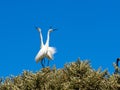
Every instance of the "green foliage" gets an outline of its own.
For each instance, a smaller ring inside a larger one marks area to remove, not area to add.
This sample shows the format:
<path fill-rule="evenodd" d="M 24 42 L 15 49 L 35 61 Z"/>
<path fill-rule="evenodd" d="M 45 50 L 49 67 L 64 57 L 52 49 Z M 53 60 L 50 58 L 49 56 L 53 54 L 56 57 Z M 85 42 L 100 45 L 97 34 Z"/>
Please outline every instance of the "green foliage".
<path fill-rule="evenodd" d="M 39 71 L 35 73 L 33 73 L 29 71 L 24 71 L 21 75 L 17 76 L 7 77 L 4 81 L 1 77 L 0 82 L 0 90 L 119 90 L 120 88 L 120 77 L 119 73 L 118 73 L 111 75 L 109 74 L 107 70 L 103 71 L 102 72 L 100 68 L 97 70 L 92 69 L 91 65 L 90 67 L 90 62 L 86 60 L 85 61 L 81 61 L 79 58 L 76 62 L 69 63 L 65 65 L 63 69 L 56 69 L 56 67 L 53 67 L 51 70 L 49 67 L 43 68 Z"/>

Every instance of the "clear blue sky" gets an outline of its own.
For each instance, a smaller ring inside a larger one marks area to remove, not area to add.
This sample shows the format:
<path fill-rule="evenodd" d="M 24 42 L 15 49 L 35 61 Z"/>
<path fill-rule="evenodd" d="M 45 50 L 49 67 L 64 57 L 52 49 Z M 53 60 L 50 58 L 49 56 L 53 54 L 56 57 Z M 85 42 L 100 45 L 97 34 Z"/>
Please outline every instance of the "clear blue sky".
<path fill-rule="evenodd" d="M 29 70 L 34 72 L 39 70 L 41 68 L 40 64 L 36 64 L 35 59 L 34 59 L 38 51 L 40 46 L 39 33 L 35 30 L 34 25 L 41 27 L 43 32 L 44 42 L 46 39 L 46 35 L 48 30 L 51 25 L 56 28 L 58 28 L 58 31 L 51 33 L 50 41 L 50 45 L 57 48 L 57 52 L 55 55 L 55 59 L 49 65 L 56 65 L 58 69 L 63 67 L 65 63 L 75 61 L 79 56 L 83 60 L 87 59 L 91 61 L 92 68 L 98 69 L 101 65 L 102 69 L 108 69 L 111 73 L 115 71 L 112 64 L 116 61 L 116 57 L 120 57 L 120 2 L 112 0 L 95 1 L 87 0 L 31 0 L 1 0 L 0 3 L 0 77 L 4 76 L 8 76 L 12 74 L 16 75 L 20 74 L 23 70 Z"/>

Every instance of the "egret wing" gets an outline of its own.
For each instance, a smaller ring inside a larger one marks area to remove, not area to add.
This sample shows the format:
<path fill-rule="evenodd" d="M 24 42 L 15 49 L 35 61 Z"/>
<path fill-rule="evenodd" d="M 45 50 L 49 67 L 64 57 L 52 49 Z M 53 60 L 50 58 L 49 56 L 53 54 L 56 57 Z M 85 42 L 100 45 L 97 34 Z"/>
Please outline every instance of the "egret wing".
<path fill-rule="evenodd" d="M 52 47 L 48 47 L 48 50 L 53 56 L 56 52 L 56 48 Z"/>
<path fill-rule="evenodd" d="M 41 61 L 44 57 L 43 49 L 42 51 L 41 49 L 36 56 L 35 58 L 36 62 L 37 62 Z"/>
<path fill-rule="evenodd" d="M 53 55 L 56 53 L 56 49 L 53 47 L 48 47 L 47 56 L 48 59 L 51 60 L 53 59 Z"/>
<path fill-rule="evenodd" d="M 53 56 L 49 50 L 46 55 L 46 57 L 50 60 L 54 59 L 53 58 Z"/>

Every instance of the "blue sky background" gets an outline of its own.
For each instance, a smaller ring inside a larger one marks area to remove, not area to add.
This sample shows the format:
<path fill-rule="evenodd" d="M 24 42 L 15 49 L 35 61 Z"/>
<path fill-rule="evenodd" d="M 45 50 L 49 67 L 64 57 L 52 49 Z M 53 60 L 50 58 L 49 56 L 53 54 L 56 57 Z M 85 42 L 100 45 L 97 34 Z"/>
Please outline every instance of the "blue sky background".
<path fill-rule="evenodd" d="M 24 70 L 29 70 L 34 72 L 39 70 L 41 68 L 40 64 L 36 64 L 35 59 L 34 59 L 38 51 L 40 46 L 39 33 L 35 30 L 34 25 L 41 27 L 44 39 L 45 42 L 46 36 L 48 30 L 51 25 L 56 28 L 58 28 L 58 31 L 51 33 L 50 41 L 50 45 L 57 48 L 57 53 L 55 54 L 55 58 L 50 64 L 51 66 L 55 64 L 58 68 L 62 68 L 66 62 L 71 62 L 76 61 L 77 58 L 80 57 L 80 59 L 85 60 L 87 59 L 91 61 L 91 64 L 93 68 L 97 69 L 101 66 L 103 70 L 108 69 L 110 73 L 114 72 L 113 64 L 116 60 L 117 57 L 120 57 L 120 4 L 118 1 L 108 0 L 99 1 L 83 0 L 28 0 L 1 0 L 0 3 L 0 62 L 0 77 L 5 76 L 22 74 L 20 73 Z"/>

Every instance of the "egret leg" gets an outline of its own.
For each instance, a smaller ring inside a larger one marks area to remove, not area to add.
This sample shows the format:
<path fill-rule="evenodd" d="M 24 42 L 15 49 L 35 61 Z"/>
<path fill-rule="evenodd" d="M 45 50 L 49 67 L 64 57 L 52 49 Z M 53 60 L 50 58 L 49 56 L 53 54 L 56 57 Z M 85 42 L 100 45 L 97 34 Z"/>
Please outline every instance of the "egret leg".
<path fill-rule="evenodd" d="M 45 68 L 45 65 L 43 63 L 44 58 L 43 60 L 42 58 L 41 63 L 42 67 Z"/>

